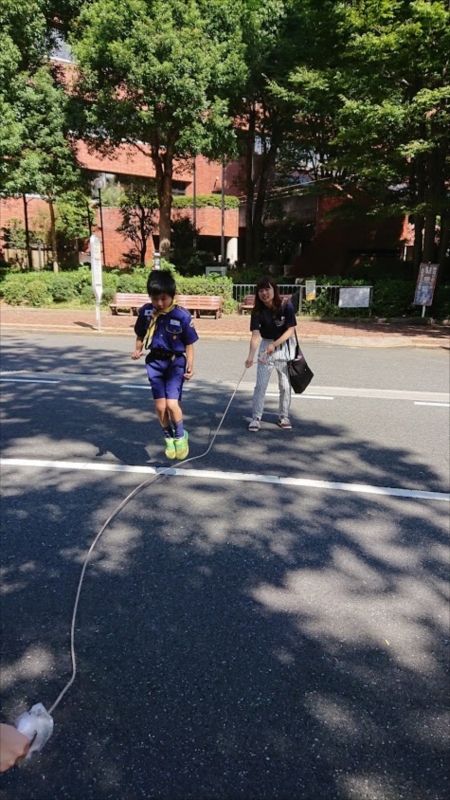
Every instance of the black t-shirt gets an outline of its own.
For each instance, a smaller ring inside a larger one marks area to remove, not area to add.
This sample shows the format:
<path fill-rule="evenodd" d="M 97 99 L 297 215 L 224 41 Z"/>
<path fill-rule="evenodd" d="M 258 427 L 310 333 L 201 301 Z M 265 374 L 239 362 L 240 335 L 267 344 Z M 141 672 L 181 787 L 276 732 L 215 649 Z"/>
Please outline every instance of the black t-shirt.
<path fill-rule="evenodd" d="M 295 313 L 291 302 L 283 302 L 279 308 L 270 308 L 264 307 L 263 311 L 253 313 L 251 317 L 250 330 L 259 330 L 262 337 L 266 339 L 276 340 L 289 328 L 296 326 L 296 322 Z"/>

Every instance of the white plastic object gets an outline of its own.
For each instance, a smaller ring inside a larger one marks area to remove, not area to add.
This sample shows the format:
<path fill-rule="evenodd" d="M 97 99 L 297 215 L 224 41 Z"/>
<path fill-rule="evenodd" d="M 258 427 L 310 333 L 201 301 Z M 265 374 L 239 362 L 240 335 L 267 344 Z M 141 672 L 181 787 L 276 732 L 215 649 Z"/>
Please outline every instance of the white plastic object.
<path fill-rule="evenodd" d="M 23 734 L 32 741 L 26 757 L 29 758 L 33 752 L 39 752 L 44 746 L 53 733 L 54 722 L 52 717 L 47 711 L 42 703 L 37 703 L 31 707 L 30 711 L 22 713 L 15 721 L 15 726 L 19 732 Z"/>

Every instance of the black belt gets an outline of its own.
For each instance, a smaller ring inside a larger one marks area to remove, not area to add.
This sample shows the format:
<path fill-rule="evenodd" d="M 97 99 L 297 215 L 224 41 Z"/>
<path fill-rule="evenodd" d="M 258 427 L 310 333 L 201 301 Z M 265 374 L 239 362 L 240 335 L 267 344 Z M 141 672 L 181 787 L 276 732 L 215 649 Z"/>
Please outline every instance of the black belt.
<path fill-rule="evenodd" d="M 150 355 L 152 359 L 171 359 L 178 356 L 185 356 L 185 351 L 176 352 L 174 351 L 168 350 L 161 348 L 150 348 L 147 359 Z"/>

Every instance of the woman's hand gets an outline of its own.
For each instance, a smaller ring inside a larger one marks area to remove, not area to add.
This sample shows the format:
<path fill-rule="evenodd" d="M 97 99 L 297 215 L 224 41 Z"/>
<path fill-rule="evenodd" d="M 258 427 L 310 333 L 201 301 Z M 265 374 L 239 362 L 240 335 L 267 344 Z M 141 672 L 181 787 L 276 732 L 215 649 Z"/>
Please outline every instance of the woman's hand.
<path fill-rule="evenodd" d="M 245 366 L 247 369 L 251 367 L 252 366 L 254 362 L 253 357 L 251 357 L 249 356 L 245 362 Z"/>
<path fill-rule="evenodd" d="M 30 745 L 30 741 L 25 735 L 21 733 L 14 727 L 4 723 L 0 723 L 0 772 L 4 772 L 14 766 L 19 759 L 24 757 L 27 753 Z"/>
<path fill-rule="evenodd" d="M 268 345 L 266 349 L 266 355 L 270 355 L 269 356 L 273 354 L 275 350 L 276 349 L 274 344 L 272 343 Z"/>

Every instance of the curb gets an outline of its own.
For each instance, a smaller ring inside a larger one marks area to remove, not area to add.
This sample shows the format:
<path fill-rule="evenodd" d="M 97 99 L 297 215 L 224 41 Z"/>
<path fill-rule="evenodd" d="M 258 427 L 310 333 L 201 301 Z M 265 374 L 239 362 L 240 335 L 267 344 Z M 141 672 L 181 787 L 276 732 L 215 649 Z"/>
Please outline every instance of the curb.
<path fill-rule="evenodd" d="M 302 341 L 314 342 L 319 344 L 365 348 L 416 348 L 439 349 L 450 349 L 450 342 L 430 339 L 425 336 L 426 341 L 416 341 L 401 335 L 393 335 L 382 339 L 375 331 L 371 336 L 360 337 L 356 336 L 322 335 L 302 333 L 301 337 Z M 134 332 L 118 328 L 104 327 L 99 331 L 94 326 L 84 327 L 78 327 L 71 325 L 46 324 L 38 323 L 27 323 L 25 330 L 46 333 L 62 333 L 71 334 L 121 336 L 132 337 Z M 216 334 L 211 332 L 207 333 L 201 332 L 201 341 L 213 341 L 228 340 L 248 342 L 249 337 L 240 332 L 222 331 Z M 21 327 L 16 323 L 0 323 L 0 330 L 11 331 L 17 330 Z"/>

